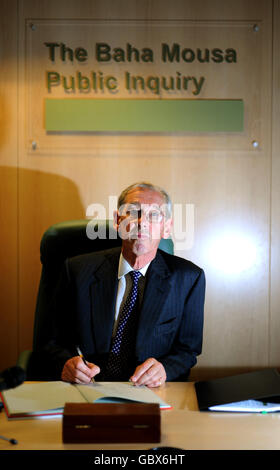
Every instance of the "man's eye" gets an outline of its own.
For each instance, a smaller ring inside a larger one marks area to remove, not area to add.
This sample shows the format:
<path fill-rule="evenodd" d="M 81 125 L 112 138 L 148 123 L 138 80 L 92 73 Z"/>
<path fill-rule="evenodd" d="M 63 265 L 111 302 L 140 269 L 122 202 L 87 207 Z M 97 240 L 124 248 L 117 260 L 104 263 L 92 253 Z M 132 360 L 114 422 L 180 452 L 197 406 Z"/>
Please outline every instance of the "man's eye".
<path fill-rule="evenodd" d="M 161 212 L 157 211 L 150 211 L 149 214 L 149 219 L 153 221 L 157 221 L 161 220 L 162 215 Z"/>
<path fill-rule="evenodd" d="M 138 211 L 136 210 L 127 210 L 124 215 L 127 217 L 133 217 L 137 218 L 138 216 Z"/>

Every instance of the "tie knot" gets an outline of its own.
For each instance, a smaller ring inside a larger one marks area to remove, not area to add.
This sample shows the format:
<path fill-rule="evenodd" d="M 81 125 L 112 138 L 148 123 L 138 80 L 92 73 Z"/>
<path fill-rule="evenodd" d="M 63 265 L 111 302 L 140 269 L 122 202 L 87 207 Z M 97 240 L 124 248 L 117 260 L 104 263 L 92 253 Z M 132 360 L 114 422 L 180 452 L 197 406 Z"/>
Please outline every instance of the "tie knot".
<path fill-rule="evenodd" d="M 130 271 L 130 273 L 129 273 L 132 279 L 134 285 L 137 284 L 138 284 L 138 282 L 141 276 L 142 276 L 141 272 L 137 271 Z"/>

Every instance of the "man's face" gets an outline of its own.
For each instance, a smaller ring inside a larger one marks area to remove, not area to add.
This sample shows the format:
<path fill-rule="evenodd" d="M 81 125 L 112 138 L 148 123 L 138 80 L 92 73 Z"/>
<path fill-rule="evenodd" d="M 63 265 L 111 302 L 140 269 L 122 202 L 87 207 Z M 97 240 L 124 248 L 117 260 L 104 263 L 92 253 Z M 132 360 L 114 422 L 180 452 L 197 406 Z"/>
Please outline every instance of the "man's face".
<path fill-rule="evenodd" d="M 168 238 L 171 228 L 171 219 L 166 217 L 165 202 L 163 196 L 159 193 L 150 189 L 135 188 L 128 193 L 124 205 L 119 209 L 115 219 L 115 225 L 123 241 L 123 247 L 133 254 L 137 256 L 155 253 L 158 247 L 161 238 Z"/>

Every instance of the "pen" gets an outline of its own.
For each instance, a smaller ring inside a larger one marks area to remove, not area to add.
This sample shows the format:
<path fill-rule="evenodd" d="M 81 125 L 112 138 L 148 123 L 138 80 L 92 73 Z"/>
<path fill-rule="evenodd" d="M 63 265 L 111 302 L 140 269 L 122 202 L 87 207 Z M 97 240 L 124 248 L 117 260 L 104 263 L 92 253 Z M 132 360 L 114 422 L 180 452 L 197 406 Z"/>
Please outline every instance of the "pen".
<path fill-rule="evenodd" d="M 83 361 L 86 366 L 87 364 L 87 362 L 84 357 L 79 347 L 76 347 L 77 351 L 78 354 Z M 91 381 L 94 382 L 95 382 L 94 378 L 92 378 Z"/>

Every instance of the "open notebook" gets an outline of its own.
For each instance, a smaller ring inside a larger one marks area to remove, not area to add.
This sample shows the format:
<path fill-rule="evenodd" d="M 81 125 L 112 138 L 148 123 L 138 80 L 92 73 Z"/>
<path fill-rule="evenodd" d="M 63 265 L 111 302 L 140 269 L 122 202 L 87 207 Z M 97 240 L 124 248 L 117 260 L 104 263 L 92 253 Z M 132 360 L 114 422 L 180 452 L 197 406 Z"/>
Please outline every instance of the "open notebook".
<path fill-rule="evenodd" d="M 63 414 L 64 406 L 66 402 L 77 403 L 123 403 L 128 402 L 151 403 L 159 404 L 161 409 L 169 409 L 172 407 L 160 399 L 157 394 L 145 386 L 137 387 L 130 383 L 122 382 L 97 382 L 86 385 L 80 385 L 59 381 L 52 382 L 24 383 L 16 388 L 5 391 L 1 393 L 3 403 L 8 418 L 28 418 L 44 416 L 55 416 Z"/>

